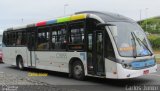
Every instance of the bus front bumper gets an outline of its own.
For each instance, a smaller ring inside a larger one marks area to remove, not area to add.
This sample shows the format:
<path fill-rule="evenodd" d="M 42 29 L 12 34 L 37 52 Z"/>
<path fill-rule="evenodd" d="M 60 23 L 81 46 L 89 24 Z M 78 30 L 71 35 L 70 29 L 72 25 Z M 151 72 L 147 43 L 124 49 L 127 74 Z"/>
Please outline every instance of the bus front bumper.
<path fill-rule="evenodd" d="M 121 64 L 117 64 L 117 68 L 118 72 L 117 70 L 118 74 L 118 79 L 124 79 L 138 77 L 143 75 L 147 75 L 152 73 L 157 72 L 157 64 L 154 66 L 148 68 L 137 70 L 132 70 L 123 68 Z"/>

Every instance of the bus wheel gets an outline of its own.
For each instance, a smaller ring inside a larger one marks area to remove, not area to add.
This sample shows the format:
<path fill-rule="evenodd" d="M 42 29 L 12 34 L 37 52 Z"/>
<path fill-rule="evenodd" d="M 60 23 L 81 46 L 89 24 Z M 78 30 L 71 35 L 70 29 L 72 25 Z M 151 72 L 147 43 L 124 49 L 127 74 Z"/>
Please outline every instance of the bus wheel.
<path fill-rule="evenodd" d="M 24 66 L 22 57 L 19 57 L 17 60 L 17 66 L 20 70 L 24 70 Z"/>
<path fill-rule="evenodd" d="M 84 80 L 85 74 L 84 76 L 84 71 L 83 64 L 79 61 L 77 61 L 73 63 L 73 69 L 72 67 L 73 76 L 75 79 L 80 80 Z"/>

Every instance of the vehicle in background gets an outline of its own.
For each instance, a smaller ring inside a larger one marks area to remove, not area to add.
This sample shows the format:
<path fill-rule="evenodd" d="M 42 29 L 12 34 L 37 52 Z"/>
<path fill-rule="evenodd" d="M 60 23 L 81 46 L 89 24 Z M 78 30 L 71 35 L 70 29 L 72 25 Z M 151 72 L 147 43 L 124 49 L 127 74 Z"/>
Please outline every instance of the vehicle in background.
<path fill-rule="evenodd" d="M 2 50 L 2 43 L 0 43 L 0 63 L 3 63 L 2 56 L 3 55 Z"/>

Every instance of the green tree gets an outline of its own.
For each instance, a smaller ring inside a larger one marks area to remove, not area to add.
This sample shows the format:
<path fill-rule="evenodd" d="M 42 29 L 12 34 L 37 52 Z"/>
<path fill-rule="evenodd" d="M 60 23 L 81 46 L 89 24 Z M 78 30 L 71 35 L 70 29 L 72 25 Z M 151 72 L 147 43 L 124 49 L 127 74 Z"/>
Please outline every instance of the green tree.
<path fill-rule="evenodd" d="M 152 18 L 144 20 L 140 22 L 139 23 L 144 30 L 145 31 L 151 33 L 160 33 L 160 17 L 156 18 Z"/>

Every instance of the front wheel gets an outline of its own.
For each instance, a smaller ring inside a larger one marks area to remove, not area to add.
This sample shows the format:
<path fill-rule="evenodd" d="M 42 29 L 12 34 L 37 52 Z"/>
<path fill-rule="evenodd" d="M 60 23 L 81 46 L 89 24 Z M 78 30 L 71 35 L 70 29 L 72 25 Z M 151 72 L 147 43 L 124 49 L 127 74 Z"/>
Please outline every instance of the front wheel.
<path fill-rule="evenodd" d="M 73 69 L 72 67 L 73 76 L 75 79 L 80 80 L 84 80 L 85 75 L 84 74 L 84 69 L 83 64 L 79 61 L 77 61 L 73 63 Z"/>

